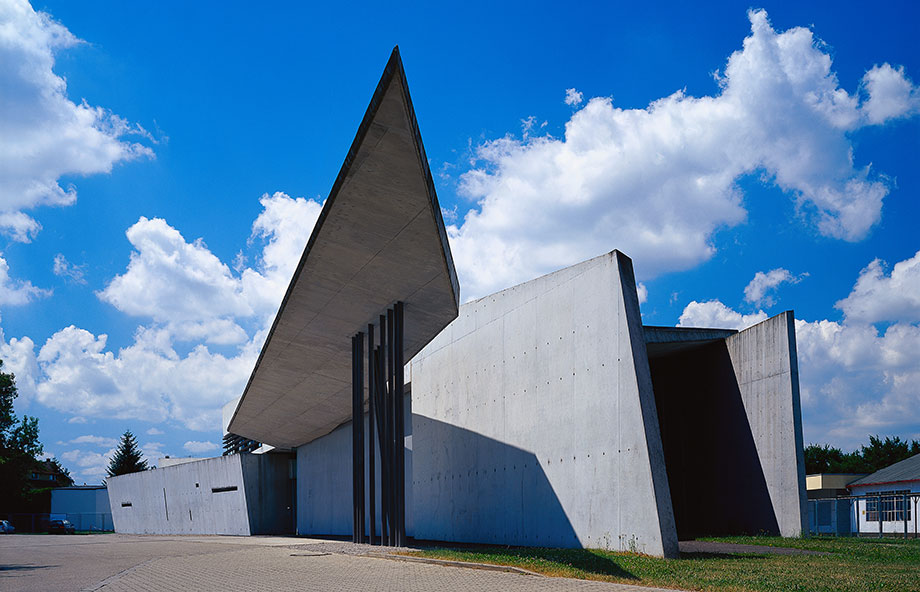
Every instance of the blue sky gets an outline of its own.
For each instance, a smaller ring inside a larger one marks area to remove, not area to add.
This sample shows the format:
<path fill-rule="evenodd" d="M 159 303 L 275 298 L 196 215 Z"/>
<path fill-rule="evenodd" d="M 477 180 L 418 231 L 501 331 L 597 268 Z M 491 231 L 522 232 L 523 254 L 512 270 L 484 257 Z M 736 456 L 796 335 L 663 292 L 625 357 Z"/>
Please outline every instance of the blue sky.
<path fill-rule="evenodd" d="M 873 433 L 920 439 L 920 166 L 918 9 L 914 3 L 763 3 L 654 4 L 465 3 L 461 6 L 293 3 L 255 10 L 249 3 L 0 2 L 0 283 L 0 358 L 16 373 L 21 393 L 16 410 L 38 416 L 46 451 L 60 458 L 80 482 L 98 482 L 115 439 L 130 427 L 150 457 L 218 454 L 221 405 L 240 394 L 292 270 L 356 130 L 391 48 L 399 44 L 459 271 L 464 300 L 480 296 L 618 247 L 632 257 L 643 291 L 646 324 L 745 326 L 787 309 L 796 310 L 805 440 L 853 448 Z"/>

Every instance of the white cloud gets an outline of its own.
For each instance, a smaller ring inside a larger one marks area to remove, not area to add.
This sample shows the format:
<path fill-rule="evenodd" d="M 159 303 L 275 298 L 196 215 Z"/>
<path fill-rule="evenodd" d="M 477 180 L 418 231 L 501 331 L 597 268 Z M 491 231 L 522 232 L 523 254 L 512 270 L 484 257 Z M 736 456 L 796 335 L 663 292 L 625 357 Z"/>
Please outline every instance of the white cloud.
<path fill-rule="evenodd" d="M 882 88 L 866 83 L 866 104 L 840 87 L 829 57 L 807 28 L 795 28 L 778 34 L 771 27 L 763 10 L 750 12 L 751 33 L 740 50 L 731 55 L 714 96 L 691 97 L 680 91 L 651 103 L 646 109 L 620 109 L 608 98 L 593 98 L 573 114 L 562 138 L 547 136 L 503 137 L 476 147 L 474 167 L 461 176 L 460 192 L 478 203 L 459 224 L 449 225 L 448 232 L 466 298 L 474 298 L 619 247 L 634 259 L 640 279 L 692 267 L 713 256 L 712 235 L 717 229 L 742 223 L 746 216 L 739 178 L 757 172 L 795 199 L 801 215 L 825 235 L 846 240 L 861 240 L 879 219 L 882 203 L 889 190 L 884 178 L 870 173 L 868 166 L 855 164 L 849 133 L 870 122 L 871 101 L 883 98 Z M 892 106 L 887 117 L 906 116 L 912 111 Z"/>
<path fill-rule="evenodd" d="M 0 305 L 22 305 L 27 303 L 32 300 L 50 295 L 51 291 L 38 288 L 34 286 L 28 281 L 16 280 L 10 277 L 9 270 L 9 266 L 6 260 L 0 255 Z"/>
<path fill-rule="evenodd" d="M 844 312 L 848 321 L 872 323 L 888 320 L 898 320 L 912 322 L 920 321 L 920 250 L 913 257 L 895 264 L 889 276 L 885 274 L 885 263 L 876 258 L 860 272 L 857 282 L 850 294 L 844 299 L 836 303 L 836 307 Z"/>
<path fill-rule="evenodd" d="M 864 75 L 863 84 L 869 97 L 863 106 L 864 113 L 869 122 L 873 124 L 884 123 L 891 119 L 897 118 L 909 113 L 916 113 L 920 107 L 920 94 L 917 89 L 907 77 L 904 72 L 903 66 L 896 69 L 886 63 L 881 66 L 875 66 Z"/>
<path fill-rule="evenodd" d="M 67 423 L 72 424 L 86 424 L 87 422 L 86 418 L 85 418 L 81 416 L 74 416 L 67 420 Z"/>
<path fill-rule="evenodd" d="M 744 289 L 745 301 L 760 306 L 773 306 L 774 298 L 767 293 L 784 283 L 797 283 L 807 276 L 807 272 L 796 277 L 787 270 L 783 268 L 777 268 L 766 272 L 757 272 L 752 280 Z"/>
<path fill-rule="evenodd" d="M 16 240 L 29 242 L 41 226 L 23 211 L 42 205 L 70 205 L 76 200 L 76 189 L 71 185 L 63 188 L 58 181 L 62 175 L 85 175 L 110 172 L 116 162 L 154 155 L 149 148 L 138 143 L 123 141 L 122 136 L 143 131 L 103 108 L 71 101 L 67 96 L 66 82 L 53 71 L 56 52 L 82 43 L 63 26 L 44 13 L 34 11 L 26 0 L 9 0 L 0 4 L 0 87 L 4 90 L 0 96 L 0 226 Z"/>
<path fill-rule="evenodd" d="M 278 194 L 262 196 L 263 211 L 254 222 L 250 241 L 265 241 L 255 267 L 235 274 L 199 240 L 190 243 L 164 220 L 142 218 L 126 233 L 134 248 L 127 270 L 111 282 L 98 296 L 128 314 L 148 317 L 152 322 L 138 327 L 131 344 L 116 351 L 107 348 L 107 337 L 71 325 L 53 334 L 38 350 L 28 337 L 0 343 L 0 356 L 15 373 L 24 401 L 36 400 L 45 406 L 81 417 L 104 417 L 159 422 L 172 419 L 195 431 L 219 428 L 222 404 L 240 395 L 320 210 L 319 202 Z M 181 356 L 174 346 L 175 342 L 199 343 Z M 224 346 L 220 353 L 210 350 L 208 344 Z"/>
<path fill-rule="evenodd" d="M 566 89 L 564 103 L 570 106 L 576 106 L 580 105 L 583 101 L 583 93 L 580 92 L 573 88 Z"/>
<path fill-rule="evenodd" d="M 685 308 L 680 317 L 678 327 L 700 327 L 734 329 L 741 330 L 768 319 L 767 314 L 762 311 L 747 315 L 735 311 L 717 300 L 703 302 L 691 301 Z"/>
<path fill-rule="evenodd" d="M 215 443 L 206 441 L 187 441 L 183 446 L 187 451 L 196 454 L 212 451 L 218 449 L 218 447 Z"/>
<path fill-rule="evenodd" d="M 60 455 L 60 459 L 66 462 L 65 466 L 71 471 L 75 481 L 82 480 L 95 480 L 100 481 L 105 478 L 107 472 L 107 468 L 115 451 L 114 447 L 105 452 L 90 451 L 77 448 L 65 452 Z"/>
<path fill-rule="evenodd" d="M 85 266 L 72 264 L 67 259 L 63 254 L 59 253 L 54 257 L 53 264 L 53 273 L 58 276 L 77 284 L 86 284 L 85 276 Z"/>
<path fill-rule="evenodd" d="M 148 435 L 160 435 L 164 434 L 164 432 L 154 427 L 149 428 L 145 433 Z"/>
<path fill-rule="evenodd" d="M 865 442 L 868 435 L 883 434 L 913 437 L 920 422 L 920 325 L 916 307 L 911 299 L 919 255 L 897 263 L 890 276 L 883 275 L 878 260 L 862 271 L 849 297 L 837 304 L 848 314 L 843 322 L 828 320 L 807 321 L 799 319 L 795 320 L 799 374 L 805 436 L 807 442 L 829 443 L 849 449 Z M 765 316 L 762 312 L 747 317 L 717 301 L 704 303 L 691 302 L 680 317 L 680 326 L 720 326 L 739 329 Z M 874 296 L 891 299 L 876 305 L 868 306 Z M 889 325 L 883 331 L 874 326 L 875 321 Z"/>
<path fill-rule="evenodd" d="M 127 314 L 150 318 L 168 330 L 171 338 L 193 342 L 200 341 L 220 345 L 242 344 L 248 340 L 247 333 L 238 323 L 248 318 L 266 319 L 275 313 L 322 207 L 318 201 L 290 197 L 279 192 L 261 197 L 263 210 L 254 222 L 250 239 L 265 241 L 261 256 L 255 268 L 245 268 L 235 272 L 210 251 L 201 238 L 188 243 L 180 232 L 161 219 L 142 218 L 125 233 L 134 250 L 125 273 L 115 277 L 97 296 Z M 242 259 L 238 256 L 237 261 L 242 268 Z"/>
<path fill-rule="evenodd" d="M 103 447 L 112 448 L 117 444 L 117 439 L 92 435 L 83 435 L 69 441 L 70 444 L 90 444 Z"/>
<path fill-rule="evenodd" d="M 648 297 L 648 291 L 646 285 L 640 282 L 637 285 L 637 292 L 639 303 L 642 304 L 646 302 Z"/>

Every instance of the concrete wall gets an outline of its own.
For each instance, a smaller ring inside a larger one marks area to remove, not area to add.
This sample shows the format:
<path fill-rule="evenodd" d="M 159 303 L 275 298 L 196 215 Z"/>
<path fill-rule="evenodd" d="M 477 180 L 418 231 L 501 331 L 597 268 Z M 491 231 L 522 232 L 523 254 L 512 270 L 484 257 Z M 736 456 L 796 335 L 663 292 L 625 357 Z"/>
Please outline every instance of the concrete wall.
<path fill-rule="evenodd" d="M 353 523 L 352 506 L 352 423 L 347 422 L 326 435 L 296 449 L 297 477 L 297 533 L 303 535 L 351 535 Z M 412 476 L 413 458 L 413 424 L 416 420 L 412 413 L 411 387 L 407 387 L 407 394 L 404 400 L 405 427 L 406 497 L 406 531 L 408 536 L 414 536 Z M 376 513 L 377 528 L 375 532 L 380 535 L 380 459 L 378 450 L 375 463 Z M 365 500 L 369 499 L 368 494 L 369 481 L 365 479 Z M 369 513 L 367 513 L 365 532 L 370 533 Z M 365 445 L 365 468 L 369 467 L 367 449 Z M 367 434 L 367 415 L 364 415 L 365 434 Z"/>
<path fill-rule="evenodd" d="M 287 533 L 293 530 L 292 490 L 290 457 L 286 455 L 263 455 L 241 454 L 213 458 L 109 478 L 108 483 L 111 510 L 116 532 L 125 533 L 152 534 L 219 534 L 238 535 Z"/>
<path fill-rule="evenodd" d="M 116 532 L 142 534 L 214 534 L 247 535 L 251 534 L 242 471 L 242 455 L 232 455 L 108 478 L 107 483 Z M 236 487 L 232 491 L 214 492 L 214 488 Z"/>
<path fill-rule="evenodd" d="M 631 260 L 616 251 L 462 306 L 458 318 L 411 361 L 413 420 L 413 509 L 416 538 L 529 545 L 604 547 L 669 556 L 677 555 L 676 535 Z"/>
<path fill-rule="evenodd" d="M 726 339 L 726 345 L 730 356 L 759 461 L 781 536 L 792 537 L 807 533 L 807 515 L 803 441 L 794 318 L 792 311 L 786 311 Z"/>

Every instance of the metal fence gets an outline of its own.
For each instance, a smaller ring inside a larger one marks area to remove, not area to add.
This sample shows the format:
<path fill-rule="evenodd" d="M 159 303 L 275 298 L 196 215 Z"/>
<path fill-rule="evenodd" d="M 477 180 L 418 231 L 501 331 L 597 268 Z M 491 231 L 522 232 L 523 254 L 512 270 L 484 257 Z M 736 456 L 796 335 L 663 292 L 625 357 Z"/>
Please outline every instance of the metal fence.
<path fill-rule="evenodd" d="M 57 519 L 65 519 L 71 522 L 77 531 L 95 531 L 99 532 L 114 531 L 114 527 L 111 513 L 14 513 L 0 514 L 0 519 L 8 520 L 15 528 L 17 533 L 36 532 L 47 532 L 50 521 Z"/>
<path fill-rule="evenodd" d="M 844 536 L 899 536 L 905 538 L 918 538 L 918 512 L 920 504 L 920 493 L 898 492 L 881 492 L 867 495 L 807 500 L 809 529 L 812 534 Z"/>

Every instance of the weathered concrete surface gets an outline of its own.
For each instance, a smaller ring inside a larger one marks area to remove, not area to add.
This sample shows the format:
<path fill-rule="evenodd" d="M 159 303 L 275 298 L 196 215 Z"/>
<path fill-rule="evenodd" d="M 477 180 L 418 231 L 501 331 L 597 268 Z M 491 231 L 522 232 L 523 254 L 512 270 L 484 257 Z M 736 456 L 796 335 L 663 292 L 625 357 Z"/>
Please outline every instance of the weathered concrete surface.
<path fill-rule="evenodd" d="M 732 362 L 755 446 L 781 535 L 788 537 L 798 536 L 807 531 L 807 494 L 805 485 L 804 454 L 796 344 L 793 311 L 786 311 L 726 339 L 726 343 Z"/>
<path fill-rule="evenodd" d="M 605 547 L 669 556 L 677 555 L 677 541 L 631 261 L 616 251 L 462 306 L 459 317 L 411 361 L 414 435 L 413 470 L 415 537 L 425 539 L 531 545 Z"/>
<path fill-rule="evenodd" d="M 377 320 L 377 316 L 398 301 L 405 302 L 404 360 L 410 359 L 458 314 L 459 290 L 441 214 L 398 53 L 395 49 L 303 254 L 240 403 L 228 427 L 232 433 L 278 447 L 293 448 L 323 436 L 351 418 L 351 337 Z"/>
<path fill-rule="evenodd" d="M 283 456 L 245 454 L 219 457 L 114 477 L 107 479 L 112 515 L 116 532 L 139 534 L 209 534 L 242 535 L 291 531 L 293 525 L 288 460 Z"/>

